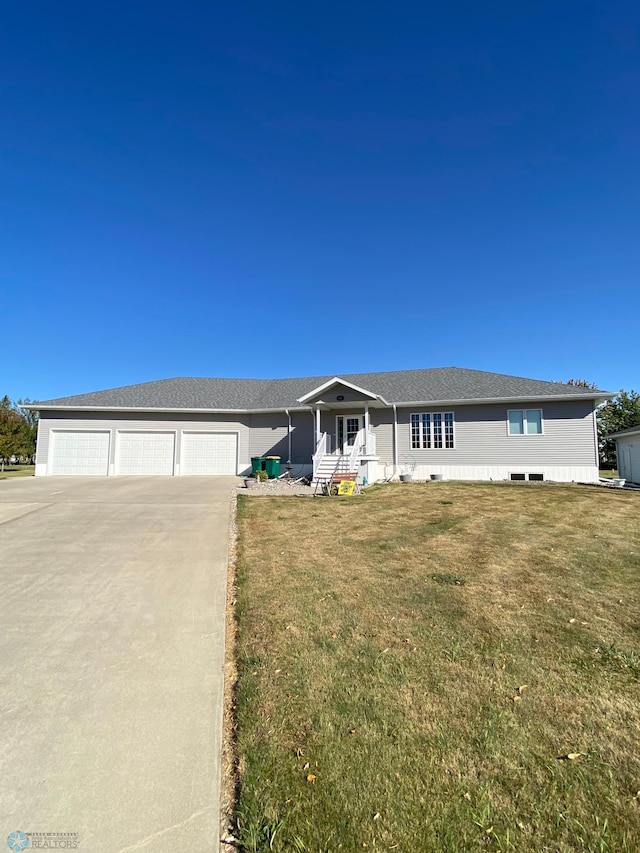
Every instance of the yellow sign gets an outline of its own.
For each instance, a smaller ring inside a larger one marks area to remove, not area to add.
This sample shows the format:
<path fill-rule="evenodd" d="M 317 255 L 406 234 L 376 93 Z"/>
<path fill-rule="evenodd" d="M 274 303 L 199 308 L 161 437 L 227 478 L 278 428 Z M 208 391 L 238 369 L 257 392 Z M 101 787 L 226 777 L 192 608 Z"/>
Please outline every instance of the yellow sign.
<path fill-rule="evenodd" d="M 338 495 L 353 495 L 354 493 L 356 483 L 352 480 L 343 480 L 339 482 L 338 491 Z"/>

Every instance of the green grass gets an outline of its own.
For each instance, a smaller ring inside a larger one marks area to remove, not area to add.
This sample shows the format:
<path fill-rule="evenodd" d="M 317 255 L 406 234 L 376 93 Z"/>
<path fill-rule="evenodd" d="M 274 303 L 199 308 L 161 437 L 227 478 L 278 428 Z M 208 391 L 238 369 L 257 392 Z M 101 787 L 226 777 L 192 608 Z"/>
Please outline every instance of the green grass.
<path fill-rule="evenodd" d="M 31 465 L 9 465 L 4 467 L 4 471 L 0 471 L 0 480 L 5 479 L 24 476 L 34 476 L 35 466 Z"/>
<path fill-rule="evenodd" d="M 246 851 L 322 851 L 634 851 L 640 849 L 640 759 L 637 746 L 640 724 L 639 494 L 554 485 L 440 483 L 373 487 L 364 496 L 343 499 L 275 498 L 239 502 L 237 743 L 239 779 L 238 832 Z"/>

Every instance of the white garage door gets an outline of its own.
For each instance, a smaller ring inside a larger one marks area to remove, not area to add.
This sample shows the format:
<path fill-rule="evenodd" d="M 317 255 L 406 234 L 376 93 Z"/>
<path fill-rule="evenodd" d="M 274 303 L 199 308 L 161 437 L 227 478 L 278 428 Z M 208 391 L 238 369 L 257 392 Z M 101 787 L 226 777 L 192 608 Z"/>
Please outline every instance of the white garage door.
<path fill-rule="evenodd" d="M 49 473 L 53 475 L 108 475 L 110 431 L 52 431 L 51 436 L 51 461 Z"/>
<path fill-rule="evenodd" d="M 223 475 L 236 473 L 237 443 L 237 434 L 227 433 L 182 432 L 180 473 L 184 475 Z"/>
<path fill-rule="evenodd" d="M 124 475 L 174 475 L 174 456 L 175 434 L 166 432 L 118 432 L 116 444 L 116 473 Z"/>

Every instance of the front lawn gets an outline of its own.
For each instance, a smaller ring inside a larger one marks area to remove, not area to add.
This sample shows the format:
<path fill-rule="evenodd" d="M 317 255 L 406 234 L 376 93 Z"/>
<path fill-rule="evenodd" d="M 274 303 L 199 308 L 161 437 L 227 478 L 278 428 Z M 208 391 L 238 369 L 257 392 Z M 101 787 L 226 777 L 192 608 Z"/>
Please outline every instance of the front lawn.
<path fill-rule="evenodd" d="M 444 483 L 373 486 L 365 495 L 348 498 L 240 498 L 237 602 L 239 679 L 236 692 L 239 780 L 238 822 L 241 839 L 248 851 L 526 851 L 635 851 L 640 849 L 640 523 L 640 493 L 547 484 L 474 484 Z"/>
<path fill-rule="evenodd" d="M 34 476 L 35 465 L 5 465 L 4 470 L 0 470 L 0 480 L 10 478 L 24 476 Z"/>

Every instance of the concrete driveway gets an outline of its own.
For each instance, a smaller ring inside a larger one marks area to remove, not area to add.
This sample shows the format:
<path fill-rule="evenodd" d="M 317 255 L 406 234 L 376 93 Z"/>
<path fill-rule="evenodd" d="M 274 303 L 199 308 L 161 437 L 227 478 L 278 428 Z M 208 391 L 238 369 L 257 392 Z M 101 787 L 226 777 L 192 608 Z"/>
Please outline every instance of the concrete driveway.
<path fill-rule="evenodd" d="M 2 609 L 0 640 L 0 846 L 11 832 L 78 834 L 59 836 L 56 846 L 32 835 L 30 846 L 104 853 L 147 850 L 159 853 L 218 851 L 225 597 L 230 496 L 237 478 L 55 478 L 0 480 L 0 590 Z"/>

